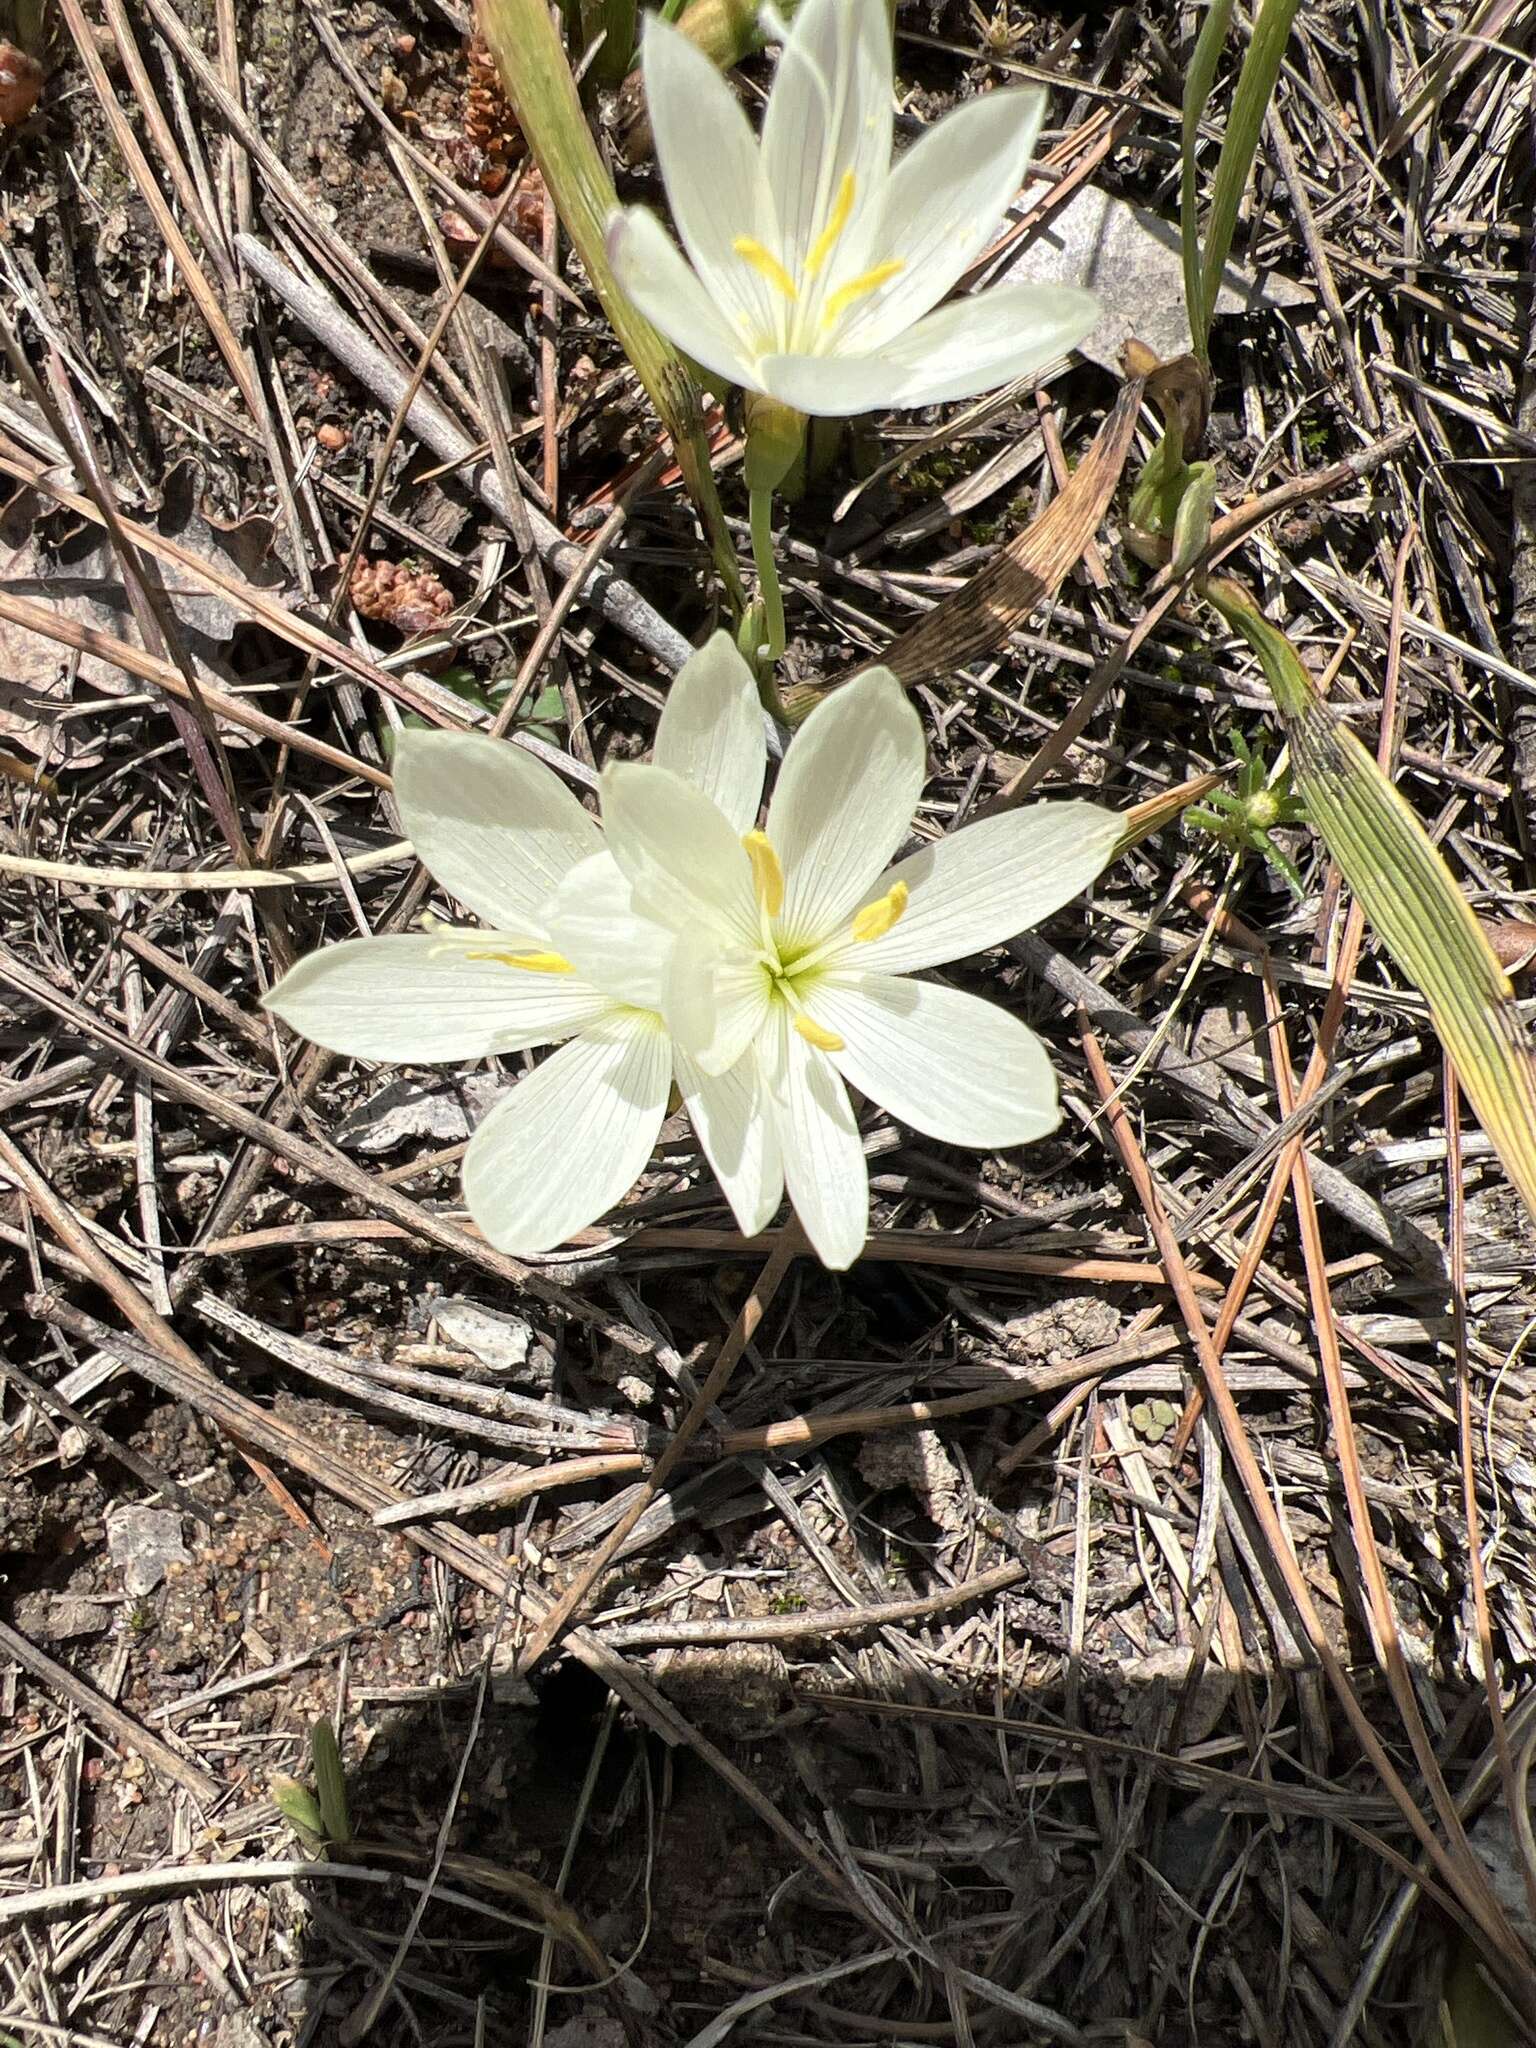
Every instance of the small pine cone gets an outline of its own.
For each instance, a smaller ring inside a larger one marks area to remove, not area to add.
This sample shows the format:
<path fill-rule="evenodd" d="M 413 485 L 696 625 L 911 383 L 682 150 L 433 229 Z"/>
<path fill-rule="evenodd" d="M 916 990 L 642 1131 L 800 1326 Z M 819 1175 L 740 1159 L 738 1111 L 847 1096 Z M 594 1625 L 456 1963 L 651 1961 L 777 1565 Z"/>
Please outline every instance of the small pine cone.
<path fill-rule="evenodd" d="M 9 41 L 0 43 L 0 126 L 14 126 L 25 120 L 32 112 L 38 101 L 44 80 L 43 68 L 34 58 Z"/>
<path fill-rule="evenodd" d="M 483 37 L 477 30 L 467 48 L 468 82 L 463 119 L 464 137 L 481 151 L 488 167 L 505 166 L 521 157 L 525 147 L 521 129 L 506 97 L 496 64 Z"/>
<path fill-rule="evenodd" d="M 383 561 L 359 564 L 354 572 L 350 592 L 353 605 L 363 617 L 389 624 L 407 636 L 433 631 L 453 609 L 452 596 L 433 573 Z"/>

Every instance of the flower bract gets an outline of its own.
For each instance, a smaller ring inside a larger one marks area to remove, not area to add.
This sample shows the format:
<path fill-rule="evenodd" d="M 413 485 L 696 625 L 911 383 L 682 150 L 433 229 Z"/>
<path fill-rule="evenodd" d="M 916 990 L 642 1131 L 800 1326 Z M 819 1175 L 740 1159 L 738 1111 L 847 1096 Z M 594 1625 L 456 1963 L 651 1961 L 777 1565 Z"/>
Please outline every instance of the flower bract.
<path fill-rule="evenodd" d="M 624 208 L 609 223 L 609 257 L 621 285 L 655 326 L 715 375 L 811 415 L 839 416 L 967 397 L 1039 369 L 1090 331 L 1099 311 L 1092 293 L 1068 286 L 1004 285 L 939 306 L 992 237 L 1021 184 L 1044 113 L 1045 93 L 1035 88 L 996 91 L 965 102 L 934 125 L 892 165 L 893 57 L 886 0 L 803 0 L 786 34 L 759 140 L 719 70 L 688 39 L 653 15 L 648 22 L 641 60 L 657 156 L 685 257 L 646 208 Z"/>

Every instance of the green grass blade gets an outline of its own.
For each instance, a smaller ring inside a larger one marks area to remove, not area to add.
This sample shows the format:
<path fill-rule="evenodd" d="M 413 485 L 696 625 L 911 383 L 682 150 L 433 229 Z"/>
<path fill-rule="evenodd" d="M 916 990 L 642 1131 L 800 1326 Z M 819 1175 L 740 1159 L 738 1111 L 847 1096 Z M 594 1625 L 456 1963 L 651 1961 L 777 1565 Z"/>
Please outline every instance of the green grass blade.
<path fill-rule="evenodd" d="M 1536 1214 L 1536 1040 L 1519 1013 L 1511 984 L 1445 861 L 1411 809 L 1358 738 L 1324 703 L 1286 636 L 1261 616 L 1240 584 L 1213 580 L 1207 593 L 1223 618 L 1257 652 L 1290 743 L 1294 782 L 1330 852 L 1397 967 L 1428 1002 L 1432 1022 L 1473 1109 L 1526 1205 Z"/>
<path fill-rule="evenodd" d="M 315 1794 L 327 1838 L 334 1843 L 345 1843 L 353 1838 L 346 1791 L 345 1775 L 333 1726 L 328 1719 L 320 1718 L 311 1727 L 311 1756 L 315 1782 Z"/>
<path fill-rule="evenodd" d="M 1198 213 L 1197 147 L 1199 126 L 1212 92 L 1221 52 L 1229 29 L 1234 0 L 1211 0 L 1192 53 L 1182 104 L 1181 230 L 1186 308 L 1197 357 L 1203 364 L 1207 359 L 1207 330 L 1199 325 L 1199 309 L 1203 302 L 1201 249 Z"/>
<path fill-rule="evenodd" d="M 1198 320 L 1191 319 L 1203 361 L 1222 276 L 1230 251 L 1242 196 L 1257 151 L 1263 121 L 1279 72 L 1299 0 L 1263 0 L 1239 77 L 1217 164 L 1212 203 L 1203 242 Z"/>

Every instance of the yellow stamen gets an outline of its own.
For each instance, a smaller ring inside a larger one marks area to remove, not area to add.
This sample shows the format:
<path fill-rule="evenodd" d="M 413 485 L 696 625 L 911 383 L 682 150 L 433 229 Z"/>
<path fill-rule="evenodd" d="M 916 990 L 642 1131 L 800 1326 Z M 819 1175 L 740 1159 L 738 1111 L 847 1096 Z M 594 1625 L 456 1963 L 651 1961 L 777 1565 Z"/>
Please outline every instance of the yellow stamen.
<path fill-rule="evenodd" d="M 532 973 L 560 975 L 575 972 L 572 963 L 563 956 L 553 951 L 519 953 L 490 950 L 467 951 L 464 957 L 468 960 L 490 960 Z"/>
<path fill-rule="evenodd" d="M 754 830 L 742 836 L 742 844 L 750 861 L 756 898 L 763 911 L 770 917 L 776 917 L 782 909 L 785 888 L 783 872 L 777 854 L 765 832 Z"/>
<path fill-rule="evenodd" d="M 883 896 L 864 906 L 852 919 L 851 936 L 856 942 L 870 942 L 883 936 L 890 931 L 905 911 L 909 897 L 908 886 L 898 879 Z"/>
<path fill-rule="evenodd" d="M 853 207 L 856 191 L 855 173 L 850 169 L 843 174 L 837 197 L 827 225 L 812 246 L 804 267 L 807 276 L 816 277 L 845 228 Z"/>
<path fill-rule="evenodd" d="M 794 1028 L 801 1037 L 811 1045 L 825 1052 L 836 1052 L 844 1049 L 845 1042 L 840 1036 L 817 1023 L 803 1012 L 797 1012 L 793 1019 Z"/>
<path fill-rule="evenodd" d="M 828 299 L 823 315 L 823 325 L 830 325 L 840 318 L 850 307 L 875 290 L 906 267 L 904 259 L 892 259 L 873 267 L 837 290 Z"/>
<path fill-rule="evenodd" d="M 787 299 L 792 302 L 798 300 L 799 292 L 794 280 L 781 262 L 754 237 L 739 236 L 733 239 L 732 248 Z"/>

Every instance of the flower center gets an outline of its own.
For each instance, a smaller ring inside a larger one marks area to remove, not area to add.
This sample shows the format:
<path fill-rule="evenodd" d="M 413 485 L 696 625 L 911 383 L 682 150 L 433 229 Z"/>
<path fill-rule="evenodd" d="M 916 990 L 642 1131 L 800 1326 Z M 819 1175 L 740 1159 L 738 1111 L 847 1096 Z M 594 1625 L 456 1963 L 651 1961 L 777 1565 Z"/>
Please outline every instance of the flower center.
<path fill-rule="evenodd" d="M 828 1053 L 842 1050 L 846 1041 L 808 1014 L 804 996 L 819 977 L 818 970 L 825 957 L 851 941 L 868 944 L 889 932 L 903 915 L 909 903 L 909 886 L 901 879 L 894 880 L 882 895 L 860 908 L 843 931 L 786 956 L 775 924 L 782 913 L 786 894 L 784 870 L 767 832 L 755 829 L 742 836 L 741 843 L 748 856 L 759 917 L 760 947 L 757 957 L 770 982 L 770 996 L 791 1008 L 793 1027 L 806 1042 Z"/>
<path fill-rule="evenodd" d="M 843 174 L 825 222 L 805 256 L 798 276 L 761 239 L 745 234 L 733 237 L 732 249 L 792 307 L 816 296 L 813 287 L 835 252 L 852 216 L 857 194 L 856 174 L 849 168 Z M 878 262 L 834 289 L 806 317 L 823 333 L 836 327 L 853 307 L 906 268 L 905 258 L 891 258 Z M 794 322 L 786 336 L 763 338 L 762 348 L 792 347 L 797 337 Z"/>

